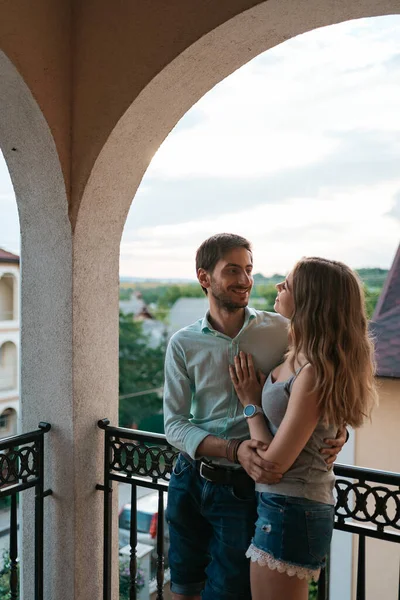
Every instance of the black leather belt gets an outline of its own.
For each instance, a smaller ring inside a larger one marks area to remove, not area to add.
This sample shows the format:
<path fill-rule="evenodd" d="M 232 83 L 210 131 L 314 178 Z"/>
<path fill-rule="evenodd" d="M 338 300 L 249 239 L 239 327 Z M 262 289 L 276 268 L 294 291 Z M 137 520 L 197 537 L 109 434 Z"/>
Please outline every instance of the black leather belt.
<path fill-rule="evenodd" d="M 252 485 L 254 486 L 254 482 L 243 468 L 232 468 L 219 465 L 203 459 L 197 460 L 193 460 L 190 456 L 183 452 L 182 453 L 184 458 L 199 470 L 200 476 L 206 480 L 216 484 L 225 485 L 236 486 L 240 488 Z"/>

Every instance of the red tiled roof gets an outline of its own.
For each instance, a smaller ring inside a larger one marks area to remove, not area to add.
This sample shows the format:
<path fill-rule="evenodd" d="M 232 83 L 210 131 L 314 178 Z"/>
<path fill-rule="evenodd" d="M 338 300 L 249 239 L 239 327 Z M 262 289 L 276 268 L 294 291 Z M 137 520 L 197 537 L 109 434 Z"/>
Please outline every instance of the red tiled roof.
<path fill-rule="evenodd" d="M 0 262 L 5 263 L 12 263 L 19 264 L 19 256 L 18 256 L 7 251 L 1 248 L 0 249 Z"/>
<path fill-rule="evenodd" d="M 400 378 L 400 244 L 397 252 L 372 318 L 371 330 L 375 338 L 375 356 L 377 364 L 377 375 L 383 377 Z"/>

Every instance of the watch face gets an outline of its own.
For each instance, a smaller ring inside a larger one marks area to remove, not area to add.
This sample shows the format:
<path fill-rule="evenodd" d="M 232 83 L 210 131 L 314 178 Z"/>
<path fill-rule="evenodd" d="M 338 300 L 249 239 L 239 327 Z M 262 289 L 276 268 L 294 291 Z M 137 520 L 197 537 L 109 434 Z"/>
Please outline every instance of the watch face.
<path fill-rule="evenodd" d="M 245 417 L 251 417 L 255 414 L 256 410 L 256 409 L 254 405 L 247 405 L 244 409 L 244 413 Z"/>

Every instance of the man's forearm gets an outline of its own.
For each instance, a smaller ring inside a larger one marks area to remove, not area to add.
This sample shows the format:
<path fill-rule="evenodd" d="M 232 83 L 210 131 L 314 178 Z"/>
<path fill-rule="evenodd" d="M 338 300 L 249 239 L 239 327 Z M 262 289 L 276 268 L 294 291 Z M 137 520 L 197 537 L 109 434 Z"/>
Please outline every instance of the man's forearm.
<path fill-rule="evenodd" d="M 196 453 L 196 458 L 200 458 L 204 456 L 209 457 L 220 457 L 227 458 L 227 447 L 228 441 L 213 435 L 209 435 L 204 438 L 197 448 Z"/>

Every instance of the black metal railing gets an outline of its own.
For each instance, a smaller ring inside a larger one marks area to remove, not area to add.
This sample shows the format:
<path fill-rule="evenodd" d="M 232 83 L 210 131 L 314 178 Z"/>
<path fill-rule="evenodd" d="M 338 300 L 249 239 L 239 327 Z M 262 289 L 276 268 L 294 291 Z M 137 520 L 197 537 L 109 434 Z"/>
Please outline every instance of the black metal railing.
<path fill-rule="evenodd" d="M 136 548 L 137 542 L 136 489 L 138 485 L 158 490 L 157 563 L 157 600 L 163 600 L 164 572 L 164 509 L 163 494 L 168 491 L 168 483 L 178 451 L 168 444 L 164 435 L 111 426 L 106 418 L 97 423 L 105 432 L 104 485 L 98 485 L 97 489 L 104 490 L 104 563 L 103 600 L 111 600 L 111 497 L 113 481 L 131 484 L 130 571 L 130 600 L 136 600 L 136 589 L 135 582 L 137 569 Z M 336 479 L 335 529 L 345 531 L 358 536 L 358 559 L 356 600 L 365 600 L 366 595 L 365 548 L 366 536 L 400 544 L 400 474 L 336 464 L 334 468 Z M 322 571 L 318 586 L 318 600 L 329 600 L 329 560 L 328 568 Z"/>
<path fill-rule="evenodd" d="M 137 542 L 137 517 L 136 506 L 138 485 L 158 491 L 157 539 L 156 545 L 157 561 L 156 572 L 157 600 L 163 600 L 164 574 L 164 495 L 168 490 L 168 484 L 175 460 L 179 452 L 168 443 L 164 435 L 110 426 L 108 419 L 103 419 L 97 423 L 105 432 L 104 475 L 104 485 L 97 485 L 96 489 L 104 491 L 104 545 L 103 568 L 103 600 L 111 600 L 111 552 L 112 530 L 112 481 L 131 484 L 130 563 L 130 600 L 136 600 L 136 584 L 137 562 L 136 550 Z"/>
<path fill-rule="evenodd" d="M 34 553 L 35 567 L 34 600 L 43 600 L 43 530 L 44 498 L 53 492 L 50 490 L 44 491 L 44 434 L 49 431 L 51 427 L 49 423 L 39 422 L 39 429 L 29 433 L 13 436 L 0 440 L 0 498 L 10 497 L 10 525 L 9 530 L 10 542 L 9 546 L 10 566 L 10 599 L 15 600 L 19 599 L 18 562 L 18 535 L 17 502 L 18 494 L 30 488 L 35 488 L 35 508 L 34 512 L 35 526 Z"/>
<path fill-rule="evenodd" d="M 365 600 L 366 594 L 366 537 L 374 538 L 394 543 L 400 543 L 400 474 L 396 473 L 338 464 L 334 468 L 336 479 L 335 488 L 336 494 L 335 517 L 335 529 L 348 532 L 358 536 L 357 576 L 356 590 L 356 600 Z M 329 600 L 329 568 L 322 571 L 318 591 L 318 600 Z M 399 572 L 399 582 L 397 595 L 400 600 L 400 569 Z"/>

